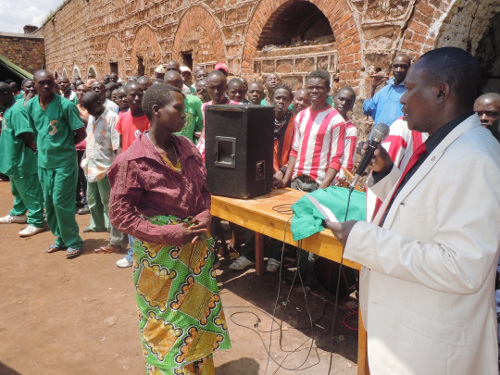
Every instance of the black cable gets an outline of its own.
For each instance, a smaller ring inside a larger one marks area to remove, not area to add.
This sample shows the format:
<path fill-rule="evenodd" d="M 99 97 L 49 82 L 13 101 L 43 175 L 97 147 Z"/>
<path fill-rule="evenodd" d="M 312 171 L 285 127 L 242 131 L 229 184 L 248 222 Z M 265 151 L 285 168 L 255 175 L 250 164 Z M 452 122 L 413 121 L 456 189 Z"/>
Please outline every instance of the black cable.
<path fill-rule="evenodd" d="M 309 348 L 307 356 L 301 364 L 295 368 L 288 368 L 283 366 L 283 361 L 279 364 L 271 357 L 272 335 L 272 329 L 281 291 L 281 282 L 283 266 L 286 231 L 288 224 L 293 216 L 292 216 L 286 222 L 284 231 L 280 263 L 278 291 L 273 310 L 273 319 L 271 325 L 271 331 L 269 341 L 268 361 L 266 363 L 265 375 L 267 372 L 270 358 L 281 368 L 291 371 L 295 371 L 301 369 L 308 360 L 310 356 L 314 343 L 314 328 L 308 305 L 307 299 L 299 271 L 300 263 L 300 257 L 298 258 L 297 269 L 288 294 L 285 303 L 282 316 L 280 322 L 280 337 L 279 342 L 281 351 L 286 352 L 283 348 L 282 343 L 283 335 L 282 324 L 288 304 L 292 289 L 294 285 L 295 277 L 298 271 L 305 298 L 306 307 L 311 325 L 311 344 Z M 292 206 L 288 204 L 283 205 L 279 205 L 272 208 L 277 211 L 282 207 Z M 285 357 L 297 351 L 308 339 Z M 317 365 L 318 362 L 315 364 L 302 369 L 305 369 Z M 300 250 L 302 241 L 299 241 L 299 248 Z"/>
<path fill-rule="evenodd" d="M 293 204 L 281 204 L 272 207 L 273 210 L 279 213 L 287 215 L 293 215 L 293 211 L 292 208 L 291 208 Z M 285 228 L 285 233 L 286 231 L 286 226 Z M 288 220 L 287 223 L 288 225 Z"/>
<path fill-rule="evenodd" d="M 343 250 L 342 253 L 341 260 L 339 266 L 338 278 L 337 283 L 335 299 L 334 313 L 333 315 L 331 328 L 330 339 L 330 355 L 329 368 L 328 375 L 332 374 L 331 373 L 333 361 L 333 349 L 334 329 L 338 311 L 338 303 L 339 295 L 340 281 L 342 272 L 343 260 Z M 351 196 L 353 189 L 349 189 L 347 204 L 346 211 L 344 219 L 344 223 L 347 219 L 350 202 Z"/>
<path fill-rule="evenodd" d="M 280 348 L 282 352 L 288 353 L 280 363 L 274 359 L 271 352 L 273 328 L 276 318 L 276 312 L 281 292 L 282 267 L 283 263 L 285 242 L 283 241 L 279 274 L 279 281 L 277 297 L 274 306 L 272 315 L 261 309 L 253 306 L 248 306 L 257 309 L 266 315 L 271 317 L 271 326 L 269 331 L 263 331 L 257 328 L 261 320 L 257 314 L 251 311 L 243 311 L 232 313 L 230 316 L 231 321 L 236 325 L 250 330 L 258 335 L 268 356 L 268 360 L 266 364 L 266 368 L 264 374 L 266 374 L 268 369 L 270 359 L 278 366 L 277 371 L 281 368 L 290 371 L 305 370 L 316 366 L 320 361 L 316 350 L 316 355 L 318 360 L 314 363 L 306 367 L 302 367 L 308 361 L 314 346 L 314 332 L 312 338 L 308 338 L 292 351 L 284 350 L 282 345 L 283 331 L 283 320 L 286 310 L 293 285 L 292 285 L 286 300 L 283 315 L 279 324 L 280 338 Z M 298 366 L 294 368 L 289 368 L 282 365 L 290 355 L 306 349 L 308 348 L 301 349 L 302 346 L 311 339 L 311 345 L 309 346 L 307 355 L 304 361 Z M 246 326 L 235 321 L 233 317 L 239 314 L 252 314 L 257 320 L 253 327 Z M 311 322 L 310 328 L 313 333 L 314 331 L 314 327 L 322 318 L 326 312 L 327 304 L 325 303 L 322 316 L 317 321 L 313 323 L 306 298 L 307 311 Z M 269 345 L 267 347 L 260 333 L 270 333 Z M 247 308 L 247 306 L 224 306 L 225 309 L 232 308 Z M 284 238 L 285 240 L 287 226 L 292 218 L 291 216 L 286 223 L 284 233 Z M 298 326 L 297 330 L 306 329 Z M 279 205 L 283 206 L 287 205 Z"/>
<path fill-rule="evenodd" d="M 256 313 L 249 311 L 234 312 L 230 317 L 231 321 L 236 325 L 250 330 L 256 333 L 259 337 L 268 356 L 266 367 L 264 374 L 266 374 L 269 366 L 269 359 L 271 359 L 278 367 L 275 373 L 282 368 L 288 371 L 306 370 L 315 366 L 320 362 L 319 357 L 316 350 L 318 361 L 310 366 L 302 367 L 308 361 L 314 346 L 314 327 L 323 317 L 326 311 L 328 300 L 325 304 L 323 313 L 319 319 L 313 322 L 304 285 L 300 271 L 300 254 L 302 241 L 298 241 L 297 254 L 297 263 L 296 268 L 289 291 L 287 295 L 283 311 L 279 324 L 280 340 L 279 338 L 280 350 L 283 352 L 288 353 L 280 363 L 274 359 L 271 352 L 272 342 L 273 327 L 276 317 L 276 312 L 281 292 L 281 288 L 286 232 L 287 227 L 293 216 L 286 221 L 280 262 L 278 291 L 274 306 L 272 315 L 259 308 L 251 306 L 224 306 L 227 308 L 249 307 L 258 309 L 266 315 L 271 316 L 271 327 L 269 331 L 263 331 L 257 328 L 261 320 Z M 297 327 L 296 330 L 311 329 L 311 338 L 309 338 L 292 351 L 284 350 L 282 345 L 283 335 L 283 321 L 297 275 L 298 275 L 304 296 L 304 300 L 310 323 L 310 327 Z M 334 311 L 330 335 L 330 359 L 328 375 L 331 374 L 333 359 L 333 347 L 334 329 L 338 311 L 339 292 L 343 263 L 343 256 L 339 265 L 339 271 L 336 290 Z M 282 365 L 290 355 L 306 349 L 300 349 L 308 340 L 311 340 L 307 355 L 303 362 L 298 366 L 294 368 L 289 368 Z M 257 320 L 253 328 L 235 322 L 233 318 L 236 314 L 248 313 L 254 315 Z M 282 204 L 271 207 L 278 213 L 293 215 L 292 204 Z M 270 333 L 269 346 L 267 347 L 260 333 Z M 344 223 L 347 219 L 352 190 L 349 191 Z M 330 264 L 330 277 L 331 275 L 331 266 Z"/>

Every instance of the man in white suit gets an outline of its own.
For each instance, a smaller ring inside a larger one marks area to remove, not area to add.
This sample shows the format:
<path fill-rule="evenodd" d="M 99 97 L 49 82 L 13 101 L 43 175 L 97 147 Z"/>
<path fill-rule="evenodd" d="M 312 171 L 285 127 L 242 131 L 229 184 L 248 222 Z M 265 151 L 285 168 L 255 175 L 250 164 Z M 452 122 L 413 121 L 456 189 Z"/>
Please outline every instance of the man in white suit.
<path fill-rule="evenodd" d="M 473 105 L 481 78 L 480 66 L 469 53 L 455 47 L 446 47 L 427 52 L 411 68 L 405 80 L 406 91 L 401 100 L 409 129 L 429 133 L 423 153 L 406 173 L 397 168 L 381 146 L 373 158 L 371 188 L 384 202 L 373 222 L 328 223 L 329 228 L 345 246 L 344 257 L 361 264 L 360 299 L 363 319 L 368 335 L 368 355 L 371 374 L 474 375 L 498 374 L 494 282 L 500 243 L 500 146 L 491 133 L 482 127 L 478 117 L 473 111 Z"/>

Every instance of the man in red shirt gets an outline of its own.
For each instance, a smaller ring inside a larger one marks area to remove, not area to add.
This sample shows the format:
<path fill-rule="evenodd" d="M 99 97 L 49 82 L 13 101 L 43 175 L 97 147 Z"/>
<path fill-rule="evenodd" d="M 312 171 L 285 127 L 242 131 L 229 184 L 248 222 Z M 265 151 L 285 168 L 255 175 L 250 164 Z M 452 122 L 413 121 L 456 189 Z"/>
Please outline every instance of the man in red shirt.
<path fill-rule="evenodd" d="M 126 85 L 126 96 L 130 111 L 124 112 L 116 126 L 117 131 L 121 134 L 121 144 L 122 152 L 127 150 L 134 140 L 141 134 L 148 130 L 150 126 L 149 121 L 144 113 L 142 109 L 142 99 L 144 92 L 142 85 L 141 85 L 136 82 L 131 82 Z"/>

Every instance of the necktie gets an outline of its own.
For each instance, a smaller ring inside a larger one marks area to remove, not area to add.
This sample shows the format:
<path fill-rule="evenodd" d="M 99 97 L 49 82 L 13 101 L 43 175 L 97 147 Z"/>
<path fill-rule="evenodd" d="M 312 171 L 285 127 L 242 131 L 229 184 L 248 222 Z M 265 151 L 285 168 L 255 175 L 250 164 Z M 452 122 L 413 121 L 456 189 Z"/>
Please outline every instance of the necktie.
<path fill-rule="evenodd" d="M 394 199 L 401 185 L 409 171 L 410 171 L 417 162 L 422 154 L 426 153 L 426 143 L 424 142 L 416 149 L 410 158 L 402 175 L 400 178 L 397 186 L 386 209 L 379 225 L 382 226 L 385 220 L 388 211 L 391 207 Z"/>

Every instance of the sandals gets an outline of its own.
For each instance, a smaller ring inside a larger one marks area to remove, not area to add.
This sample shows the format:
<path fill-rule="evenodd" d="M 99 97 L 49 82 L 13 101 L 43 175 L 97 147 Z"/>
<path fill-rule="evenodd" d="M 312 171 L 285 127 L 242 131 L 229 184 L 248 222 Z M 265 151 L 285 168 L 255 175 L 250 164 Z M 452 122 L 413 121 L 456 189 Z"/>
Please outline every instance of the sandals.
<path fill-rule="evenodd" d="M 54 253 L 60 251 L 66 250 L 67 248 L 63 246 L 60 246 L 56 244 L 51 244 L 45 251 L 45 253 Z"/>
<path fill-rule="evenodd" d="M 79 248 L 72 248 L 70 247 L 68 248 L 64 246 L 60 246 L 56 244 L 52 244 L 44 251 L 47 253 L 54 253 L 60 251 L 66 250 L 66 257 L 67 259 L 71 259 L 77 257 L 83 253 L 83 249 Z"/>
<path fill-rule="evenodd" d="M 102 246 L 94 250 L 94 253 L 97 254 L 111 254 L 118 253 L 122 250 L 121 246 L 117 245 L 109 245 L 105 246 Z"/>
<path fill-rule="evenodd" d="M 87 233 L 96 232 L 94 233 L 101 232 L 109 232 L 109 230 L 107 229 L 95 229 L 88 226 L 82 230 L 83 233 Z"/>
<path fill-rule="evenodd" d="M 70 248 L 67 248 L 66 258 L 69 259 L 75 258 L 82 254 L 83 253 L 83 249 L 79 248 L 74 248 L 68 247 Z"/>

